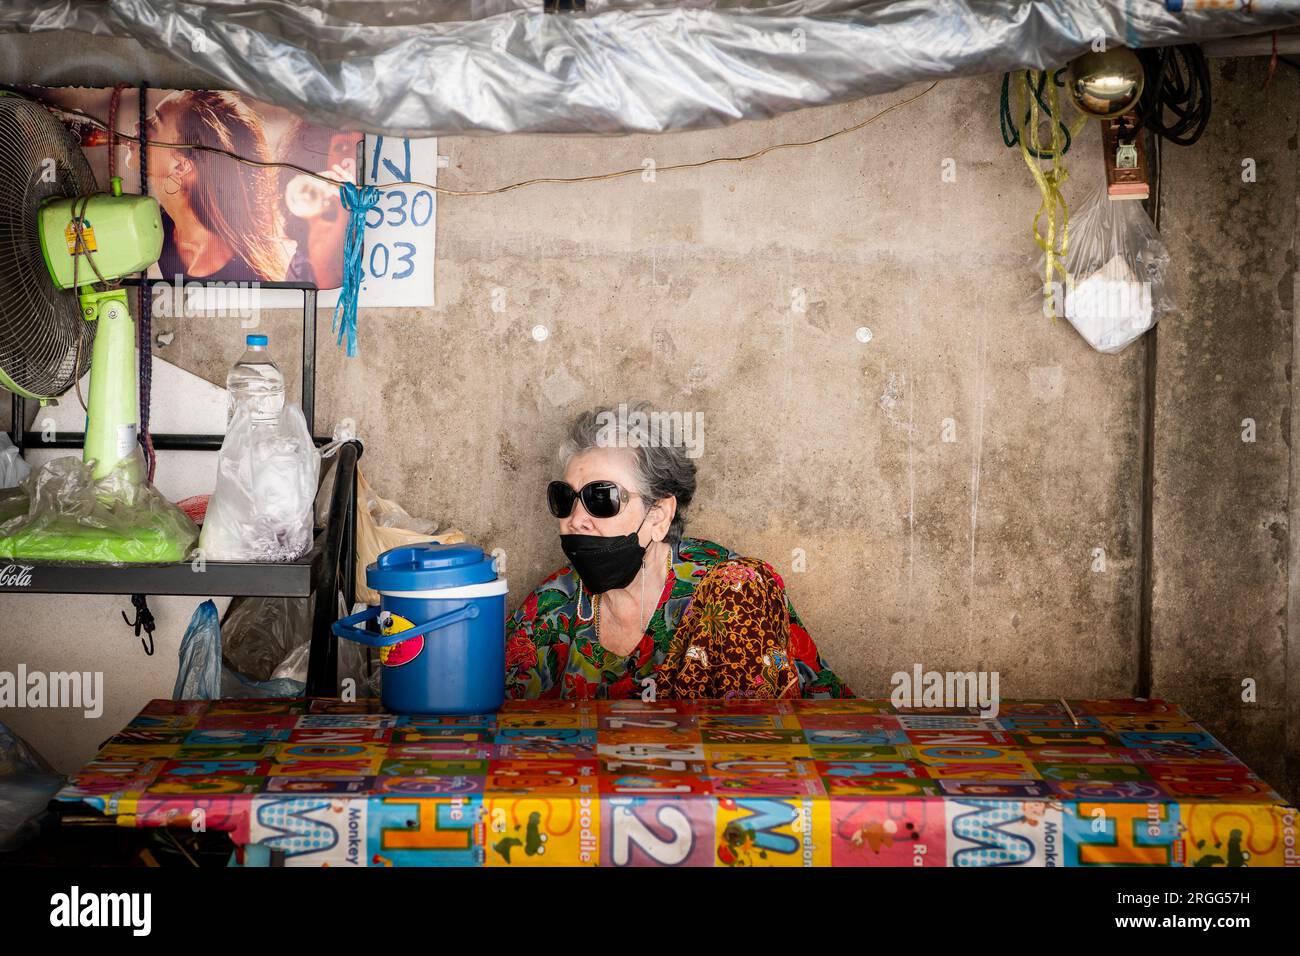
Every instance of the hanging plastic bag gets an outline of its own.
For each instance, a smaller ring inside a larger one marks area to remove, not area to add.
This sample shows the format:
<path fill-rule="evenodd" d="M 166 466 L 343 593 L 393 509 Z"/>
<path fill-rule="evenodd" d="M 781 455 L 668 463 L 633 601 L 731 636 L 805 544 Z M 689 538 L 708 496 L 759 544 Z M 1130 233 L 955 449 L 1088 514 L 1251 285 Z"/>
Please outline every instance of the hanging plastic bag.
<path fill-rule="evenodd" d="M 214 603 L 209 600 L 200 604 L 193 615 L 180 644 L 178 672 L 173 692 L 173 700 L 199 700 L 214 699 L 220 697 L 220 628 Z"/>
<path fill-rule="evenodd" d="M 30 475 L 30 467 L 24 459 L 20 456 L 19 451 L 6 434 L 0 432 L 0 489 L 16 488 Z"/>
<path fill-rule="evenodd" d="M 1058 309 L 1094 350 L 1110 354 L 1119 353 L 1166 316 L 1178 310 L 1173 292 L 1168 250 L 1139 200 L 1110 200 L 1104 188 L 1095 188 L 1069 217 L 1069 244 L 1063 261 L 1067 276 L 1054 298 Z"/>
<path fill-rule="evenodd" d="M 285 662 L 285 668 L 267 681 L 252 681 L 228 667 L 223 667 L 222 674 L 220 698 L 226 699 L 302 697 L 305 691 L 308 648 L 304 647 L 290 660 Z"/>
<path fill-rule="evenodd" d="M 223 659 L 232 668 L 251 679 L 268 680 L 295 649 L 310 642 L 311 598 L 257 597 L 235 597 L 229 604 L 221 622 Z"/>
<path fill-rule="evenodd" d="M 174 700 L 208 700 L 225 698 L 294 697 L 303 695 L 305 687 L 306 663 L 309 645 L 298 648 L 271 674 L 271 679 L 263 681 L 252 680 L 224 665 L 222 660 L 221 629 L 214 602 L 209 600 L 198 605 L 180 645 L 178 673 L 173 692 Z"/>
<path fill-rule="evenodd" d="M 219 453 L 216 486 L 208 505 L 199 544 L 205 560 L 227 561 L 284 562 L 297 559 L 311 549 L 313 537 L 313 506 L 319 478 L 320 458 L 299 407 L 286 404 L 277 422 L 254 425 L 248 405 L 239 405 Z"/>
<path fill-rule="evenodd" d="M 115 564 L 180 562 L 188 559 L 199 530 L 192 521 L 143 478 L 146 469 L 138 446 L 132 455 L 122 460 L 114 470 L 96 482 L 91 468 L 76 456 L 53 459 L 31 473 L 21 491 L 5 494 L 0 509 L 0 559 L 91 562 Z"/>
<path fill-rule="evenodd" d="M 305 598 L 259 597 L 236 597 L 231 601 L 221 622 L 222 658 L 226 666 L 247 678 L 260 681 L 286 677 L 305 683 L 307 662 L 310 652 L 312 600 Z M 338 680 L 353 679 L 355 689 L 369 687 L 372 696 L 378 689 L 368 683 L 378 669 L 370 658 L 377 658 L 377 652 L 357 642 L 341 641 L 338 645 Z M 350 613 L 341 599 L 337 617 Z"/>
<path fill-rule="evenodd" d="M 379 595 L 364 585 L 367 566 L 376 561 L 382 552 L 401 546 L 422 542 L 459 543 L 465 540 L 464 535 L 454 529 L 436 533 L 436 525 L 433 521 L 411 517 L 399 504 L 376 495 L 358 466 L 357 473 L 356 566 L 357 600 L 372 605 L 380 603 Z"/>

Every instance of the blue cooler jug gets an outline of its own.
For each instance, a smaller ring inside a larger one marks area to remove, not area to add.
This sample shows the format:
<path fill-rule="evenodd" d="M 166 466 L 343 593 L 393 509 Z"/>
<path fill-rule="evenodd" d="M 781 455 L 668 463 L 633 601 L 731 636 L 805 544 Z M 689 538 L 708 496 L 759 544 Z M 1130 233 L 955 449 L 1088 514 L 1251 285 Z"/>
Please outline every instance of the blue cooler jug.
<path fill-rule="evenodd" d="M 381 604 L 335 622 L 332 629 L 338 637 L 381 648 L 381 696 L 385 710 L 411 714 L 471 714 L 495 712 L 503 703 L 505 678 L 505 628 L 507 583 L 481 549 L 473 545 L 425 543 L 388 550 L 367 568 L 366 584 L 381 595 Z M 380 634 L 356 626 L 378 618 Z"/>

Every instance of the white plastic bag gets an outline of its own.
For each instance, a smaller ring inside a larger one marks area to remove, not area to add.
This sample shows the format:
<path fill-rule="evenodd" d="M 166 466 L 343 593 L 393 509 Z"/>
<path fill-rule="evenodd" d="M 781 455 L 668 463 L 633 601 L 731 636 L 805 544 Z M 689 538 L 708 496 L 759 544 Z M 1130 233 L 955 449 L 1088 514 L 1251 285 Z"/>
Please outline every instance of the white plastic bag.
<path fill-rule="evenodd" d="M 1069 278 L 1053 297 L 1057 308 L 1095 351 L 1112 354 L 1119 353 L 1166 316 L 1177 311 L 1171 280 L 1168 250 L 1139 200 L 1110 200 L 1104 188 L 1095 188 L 1069 217 L 1069 240 L 1063 264 Z"/>
<path fill-rule="evenodd" d="M 247 405 L 238 406 L 219 454 L 217 479 L 202 528 L 199 546 L 205 560 L 226 561 L 288 562 L 310 550 L 313 538 L 313 503 L 317 490 L 321 457 L 308 431 L 300 408 L 286 404 L 277 423 L 254 425 Z"/>
<path fill-rule="evenodd" d="M 30 474 L 30 467 L 6 434 L 0 431 L 0 489 L 14 488 L 19 486 Z"/>

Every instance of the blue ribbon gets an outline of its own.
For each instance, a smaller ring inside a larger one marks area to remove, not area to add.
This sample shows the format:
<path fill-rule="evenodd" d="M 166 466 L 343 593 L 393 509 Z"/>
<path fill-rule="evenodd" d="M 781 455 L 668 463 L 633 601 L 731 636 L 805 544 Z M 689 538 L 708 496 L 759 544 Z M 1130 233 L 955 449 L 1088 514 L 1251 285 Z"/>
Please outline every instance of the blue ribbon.
<path fill-rule="evenodd" d="M 375 186 L 359 187 L 349 181 L 340 185 L 341 204 L 349 211 L 349 220 L 344 249 L 344 265 L 342 285 L 333 315 L 332 329 L 336 334 L 338 343 L 342 344 L 346 335 L 346 354 L 350 357 L 356 356 L 358 298 L 364 274 L 363 253 L 367 214 L 380 200 L 380 192 Z"/>

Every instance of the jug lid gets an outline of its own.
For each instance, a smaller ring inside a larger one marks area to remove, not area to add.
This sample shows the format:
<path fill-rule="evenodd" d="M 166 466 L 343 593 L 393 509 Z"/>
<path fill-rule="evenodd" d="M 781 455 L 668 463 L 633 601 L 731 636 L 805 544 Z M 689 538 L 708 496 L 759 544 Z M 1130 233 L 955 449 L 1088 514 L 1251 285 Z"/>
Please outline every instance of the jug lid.
<path fill-rule="evenodd" d="M 380 554 L 376 562 L 368 566 L 366 576 L 367 587 L 380 592 L 401 592 L 451 588 L 494 581 L 497 577 L 493 559 L 485 554 L 481 548 L 468 543 L 444 544 L 428 542 L 398 547 Z"/>

